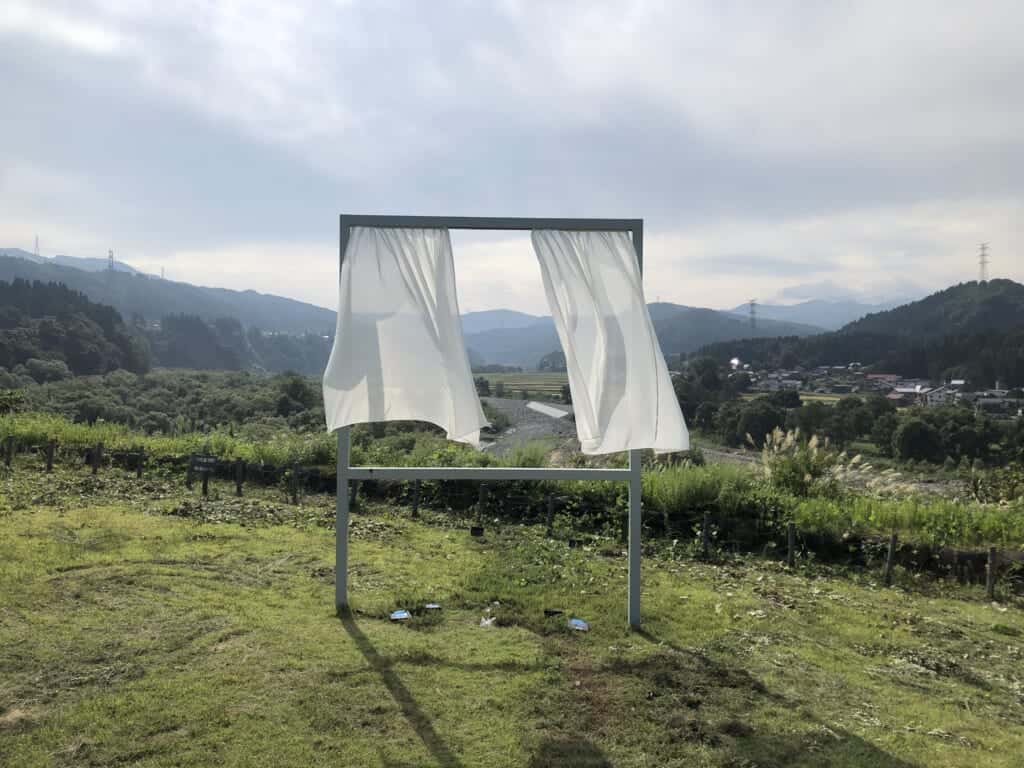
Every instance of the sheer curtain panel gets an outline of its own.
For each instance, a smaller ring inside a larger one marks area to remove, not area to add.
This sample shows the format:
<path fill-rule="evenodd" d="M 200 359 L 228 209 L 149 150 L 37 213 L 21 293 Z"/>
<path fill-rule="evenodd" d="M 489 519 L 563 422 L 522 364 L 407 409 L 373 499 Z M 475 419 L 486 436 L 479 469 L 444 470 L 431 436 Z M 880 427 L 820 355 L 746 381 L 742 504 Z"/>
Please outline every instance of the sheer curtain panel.
<path fill-rule="evenodd" d="M 579 438 L 584 454 L 603 454 L 627 450 L 651 448 L 661 453 L 688 449 L 688 433 L 644 299 L 640 272 L 631 238 L 626 232 L 601 232 L 534 230 L 531 238 L 540 265 L 547 299 L 565 355 Z"/>
<path fill-rule="evenodd" d="M 431 229 L 353 227 L 341 265 L 336 337 L 322 384 L 328 431 L 357 423 L 403 420 L 428 421 L 446 430 L 449 439 L 479 445 L 479 430 L 487 424 L 475 388 L 463 339 L 455 287 L 453 259 L 448 229 Z"/>

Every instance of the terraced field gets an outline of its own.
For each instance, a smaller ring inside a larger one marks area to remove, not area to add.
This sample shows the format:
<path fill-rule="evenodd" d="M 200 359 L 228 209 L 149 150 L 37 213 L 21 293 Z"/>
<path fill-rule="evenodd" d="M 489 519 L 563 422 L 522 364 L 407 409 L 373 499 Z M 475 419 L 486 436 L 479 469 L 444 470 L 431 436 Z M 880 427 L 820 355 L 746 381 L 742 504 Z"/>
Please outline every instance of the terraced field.
<path fill-rule="evenodd" d="M 499 382 L 503 385 L 505 397 L 516 396 L 525 391 L 535 398 L 542 398 L 561 399 L 561 389 L 568 381 L 567 374 L 563 372 L 554 373 L 540 372 L 526 372 L 522 373 L 487 373 L 478 375 L 488 380 L 493 394 Z"/>

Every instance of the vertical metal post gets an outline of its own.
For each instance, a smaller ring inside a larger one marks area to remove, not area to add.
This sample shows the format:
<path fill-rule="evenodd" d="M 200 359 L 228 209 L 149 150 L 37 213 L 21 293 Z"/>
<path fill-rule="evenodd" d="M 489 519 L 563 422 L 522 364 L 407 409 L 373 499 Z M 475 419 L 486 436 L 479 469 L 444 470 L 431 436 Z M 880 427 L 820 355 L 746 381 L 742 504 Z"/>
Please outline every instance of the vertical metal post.
<path fill-rule="evenodd" d="M 641 625 L 640 610 L 641 578 L 642 487 L 641 478 L 641 450 L 629 450 L 629 468 L 630 472 L 629 485 L 628 558 L 628 624 L 633 629 L 639 629 Z M 637 258 L 638 266 L 642 279 L 643 265 L 643 231 L 641 222 L 632 232 L 632 239 Z"/>
<path fill-rule="evenodd" d="M 350 459 L 350 431 L 348 427 L 337 430 L 337 484 L 336 507 L 336 555 L 335 578 L 335 609 L 340 612 L 348 607 L 347 582 L 348 560 L 349 494 L 349 483 L 348 474 Z"/>
<path fill-rule="evenodd" d="M 628 573 L 628 621 L 631 628 L 640 629 L 641 551 L 641 450 L 629 450 L 629 467 L 630 471 L 629 486 Z"/>

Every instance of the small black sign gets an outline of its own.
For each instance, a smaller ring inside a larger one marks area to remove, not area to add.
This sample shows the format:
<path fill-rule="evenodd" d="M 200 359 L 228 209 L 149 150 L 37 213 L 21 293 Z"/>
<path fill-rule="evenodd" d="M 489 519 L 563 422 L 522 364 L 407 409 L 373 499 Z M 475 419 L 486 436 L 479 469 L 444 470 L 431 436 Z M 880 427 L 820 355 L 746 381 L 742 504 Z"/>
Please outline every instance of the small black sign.
<path fill-rule="evenodd" d="M 196 455 L 191 456 L 191 468 L 201 472 L 211 472 L 215 470 L 218 464 L 219 460 L 216 456 Z"/>

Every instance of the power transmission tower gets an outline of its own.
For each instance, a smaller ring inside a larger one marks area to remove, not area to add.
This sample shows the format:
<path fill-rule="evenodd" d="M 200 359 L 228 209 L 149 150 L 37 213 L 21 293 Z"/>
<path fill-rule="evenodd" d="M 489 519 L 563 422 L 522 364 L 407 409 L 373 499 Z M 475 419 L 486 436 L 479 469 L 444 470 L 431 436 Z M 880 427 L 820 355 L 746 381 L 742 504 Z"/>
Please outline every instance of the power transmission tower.
<path fill-rule="evenodd" d="M 749 307 L 750 325 L 752 330 L 756 330 L 756 317 L 757 299 L 749 299 Z"/>
<path fill-rule="evenodd" d="M 115 272 L 115 264 L 113 250 L 109 248 L 108 253 L 108 263 L 107 267 L 109 272 Z"/>
<path fill-rule="evenodd" d="M 39 240 L 39 238 L 37 234 L 35 237 L 35 255 L 38 259 L 40 257 Z"/>
<path fill-rule="evenodd" d="M 165 276 L 165 269 L 162 265 L 161 268 L 161 278 L 162 280 L 166 279 Z"/>
<path fill-rule="evenodd" d="M 979 282 L 983 283 L 987 281 L 987 268 L 989 263 L 988 252 L 988 242 L 984 242 L 979 244 Z"/>

